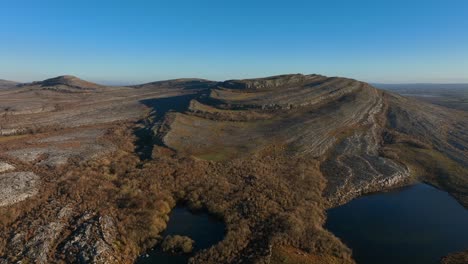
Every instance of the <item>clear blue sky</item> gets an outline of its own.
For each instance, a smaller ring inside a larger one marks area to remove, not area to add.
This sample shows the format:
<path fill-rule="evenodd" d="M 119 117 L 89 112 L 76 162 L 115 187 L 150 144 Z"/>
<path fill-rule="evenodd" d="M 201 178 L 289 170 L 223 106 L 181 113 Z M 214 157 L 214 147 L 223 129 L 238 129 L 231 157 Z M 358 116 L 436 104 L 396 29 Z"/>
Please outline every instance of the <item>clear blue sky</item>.
<path fill-rule="evenodd" d="M 199 77 L 217 80 L 266 76 L 285 73 L 318 73 L 333 76 L 345 76 L 371 82 L 468 82 L 468 0 L 372 0 L 282 1 L 228 0 L 154 1 L 84 0 L 0 0 L 0 78 L 22 81 L 38 80 L 58 75 L 71 74 L 93 81 L 116 83 L 136 83 L 182 77 Z"/>

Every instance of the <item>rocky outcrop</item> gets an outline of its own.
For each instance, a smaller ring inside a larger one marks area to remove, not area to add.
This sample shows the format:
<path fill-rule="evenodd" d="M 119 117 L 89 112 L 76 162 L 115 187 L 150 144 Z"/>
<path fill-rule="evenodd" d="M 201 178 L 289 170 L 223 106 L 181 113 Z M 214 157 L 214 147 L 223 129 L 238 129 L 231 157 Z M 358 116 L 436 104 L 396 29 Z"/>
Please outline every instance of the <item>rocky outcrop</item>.
<path fill-rule="evenodd" d="M 261 90 L 270 89 L 285 88 L 293 86 L 299 86 L 312 80 L 314 80 L 324 76 L 314 75 L 291 74 L 289 75 L 281 75 L 263 78 L 254 79 L 236 80 L 229 80 L 221 83 L 220 86 L 230 89 L 234 89 Z"/>
<path fill-rule="evenodd" d="M 17 148 L 13 150 L 6 151 L 5 154 L 13 158 L 19 159 L 24 162 L 31 163 L 37 165 L 51 167 L 59 167 L 67 164 L 70 159 L 74 159 L 78 161 L 86 161 L 92 159 L 98 158 L 114 150 L 114 146 L 109 141 L 101 141 L 100 139 L 104 134 L 106 130 L 94 128 L 86 128 L 73 130 L 69 132 L 61 132 L 31 140 L 28 140 L 26 148 Z"/>
<path fill-rule="evenodd" d="M 114 219 L 110 216 L 104 216 L 92 217 L 89 215 L 84 215 L 78 222 L 83 222 L 70 237 L 67 238 L 58 249 L 58 252 L 62 254 L 66 260 L 66 262 L 73 263 L 120 263 L 122 261 L 116 253 L 116 241 L 117 231 Z"/>
<path fill-rule="evenodd" d="M 290 109 L 315 105 L 320 104 L 337 99 L 351 93 L 356 92 L 361 88 L 369 85 L 353 80 L 344 78 L 328 78 L 324 76 L 316 75 L 288 75 L 286 76 L 277 76 L 263 79 L 228 81 L 219 85 L 216 89 L 211 89 L 210 98 L 207 100 L 209 104 L 215 103 L 217 107 L 231 109 L 251 109 L 258 108 L 268 110 Z"/>
<path fill-rule="evenodd" d="M 18 259 L 29 260 L 33 260 L 37 263 L 44 264 L 49 262 L 51 252 L 54 248 L 58 240 L 60 240 L 62 234 L 67 226 L 68 221 L 71 216 L 73 211 L 69 205 L 61 209 L 57 212 L 56 217 L 53 221 L 44 224 L 38 221 L 31 223 L 28 231 L 17 232 L 11 239 L 9 242 L 9 247 L 10 255 L 16 255 Z M 32 238 L 27 236 L 29 236 L 28 232 L 32 232 L 33 232 Z"/>
<path fill-rule="evenodd" d="M 54 262 L 59 259 L 68 263 L 122 263 L 123 261 L 116 252 L 117 242 L 117 229 L 115 223 L 115 219 L 109 215 L 96 215 L 93 213 L 86 213 L 80 216 L 71 204 L 61 208 L 59 204 L 49 204 L 55 207 L 56 214 L 51 216 L 50 221 L 44 222 L 38 219 L 28 223 L 21 223 L 28 225 L 28 230 L 18 232 L 12 236 L 8 243 L 9 257 L 9 262 L 13 259 L 43 264 Z"/>
<path fill-rule="evenodd" d="M 39 178 L 37 175 L 32 172 L 12 172 L 8 173 L 0 174 L 0 206 L 6 206 L 17 203 L 37 194 L 38 190 Z"/>
<path fill-rule="evenodd" d="M 112 151 L 113 147 L 109 145 L 89 144 L 81 144 L 77 147 L 67 147 L 57 146 L 43 147 L 20 149 L 7 152 L 7 155 L 18 159 L 25 162 L 34 163 L 38 165 L 50 167 L 56 167 L 65 165 L 72 158 L 79 160 L 84 161 L 99 157 Z"/>
<path fill-rule="evenodd" d="M 12 165 L 6 162 L 0 161 L 0 173 L 6 172 L 14 169 L 16 168 Z"/>
<path fill-rule="evenodd" d="M 25 130 L 21 129 L 9 128 L 11 129 L 6 128 L 8 129 L 0 129 L 0 136 L 5 136 L 14 135 L 22 132 L 23 131 Z"/>

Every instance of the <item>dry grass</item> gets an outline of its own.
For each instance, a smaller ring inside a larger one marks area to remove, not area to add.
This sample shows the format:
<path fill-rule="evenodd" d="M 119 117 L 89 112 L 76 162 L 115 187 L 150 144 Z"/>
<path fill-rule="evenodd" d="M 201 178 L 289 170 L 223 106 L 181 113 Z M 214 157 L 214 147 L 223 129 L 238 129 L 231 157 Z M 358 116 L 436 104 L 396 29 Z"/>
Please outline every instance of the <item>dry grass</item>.
<path fill-rule="evenodd" d="M 271 264 L 350 264 L 355 263 L 351 260 L 343 260 L 345 259 L 335 257 L 331 255 L 318 255 L 310 254 L 295 248 L 288 246 L 276 246 L 278 247 L 273 247 L 272 251 L 273 251 L 271 258 Z"/>
<path fill-rule="evenodd" d="M 2 136 L 0 137 L 0 141 L 1 143 L 17 140 L 28 137 L 30 135 L 14 135 L 10 136 Z"/>

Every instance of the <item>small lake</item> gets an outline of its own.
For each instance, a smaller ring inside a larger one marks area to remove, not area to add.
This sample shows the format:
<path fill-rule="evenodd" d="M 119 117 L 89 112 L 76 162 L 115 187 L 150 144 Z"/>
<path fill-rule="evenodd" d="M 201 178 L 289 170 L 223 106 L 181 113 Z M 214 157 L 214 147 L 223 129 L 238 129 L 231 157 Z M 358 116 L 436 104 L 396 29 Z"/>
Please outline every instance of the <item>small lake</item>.
<path fill-rule="evenodd" d="M 342 206 L 328 210 L 328 218 L 325 227 L 332 232 L 353 250 L 353 256 L 358 264 L 424 264 L 439 263 L 440 258 L 452 252 L 468 249 L 468 211 L 447 193 L 425 184 L 418 184 L 390 192 L 373 194 L 358 198 Z"/>
<path fill-rule="evenodd" d="M 163 238 L 168 235 L 180 235 L 189 237 L 195 241 L 193 254 L 181 254 L 175 255 L 163 252 L 159 246 L 147 253 L 148 257 L 144 255 L 137 259 L 136 264 L 154 264 L 152 263 L 163 264 L 169 263 L 172 264 L 186 264 L 191 256 L 198 251 L 208 248 L 223 240 L 225 233 L 225 226 L 223 222 L 204 212 L 191 212 L 187 207 L 176 207 L 171 212 L 167 228 L 162 234 Z"/>

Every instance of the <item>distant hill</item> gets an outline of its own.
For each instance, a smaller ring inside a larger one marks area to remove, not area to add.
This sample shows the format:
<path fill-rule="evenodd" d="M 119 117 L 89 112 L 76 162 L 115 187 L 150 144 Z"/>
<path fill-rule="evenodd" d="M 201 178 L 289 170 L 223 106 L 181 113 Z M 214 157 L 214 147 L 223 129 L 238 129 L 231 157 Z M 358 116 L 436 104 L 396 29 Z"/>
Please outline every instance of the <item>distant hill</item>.
<path fill-rule="evenodd" d="M 195 78 L 182 78 L 180 79 L 166 80 L 147 83 L 146 84 L 136 85 L 129 86 L 129 87 L 136 88 L 181 88 L 189 90 L 198 89 L 205 89 L 209 87 L 213 86 L 217 83 L 216 82 L 208 80 Z"/>
<path fill-rule="evenodd" d="M 43 81 L 39 81 L 30 83 L 21 84 L 20 87 L 26 87 L 48 89 L 52 90 L 65 91 L 75 91 L 77 90 L 86 91 L 96 90 L 104 88 L 105 86 L 83 80 L 75 76 L 69 75 L 63 75 L 65 76 L 60 76 L 53 78 L 47 79 Z"/>
<path fill-rule="evenodd" d="M 19 83 L 12 81 L 4 80 L 0 79 L 0 89 L 3 88 L 10 88 L 15 86 Z"/>
<path fill-rule="evenodd" d="M 416 99 L 434 104 L 456 109 L 461 110 L 468 111 L 468 84 L 432 84 L 375 84 L 376 87 L 390 91 L 395 92 L 407 97 L 411 97 Z"/>
<path fill-rule="evenodd" d="M 427 90 L 442 89 L 468 89 L 468 83 L 452 83 L 448 84 L 430 83 L 421 83 L 399 84 L 389 84 L 375 83 L 374 86 L 378 88 L 389 90 L 415 89 Z"/>

